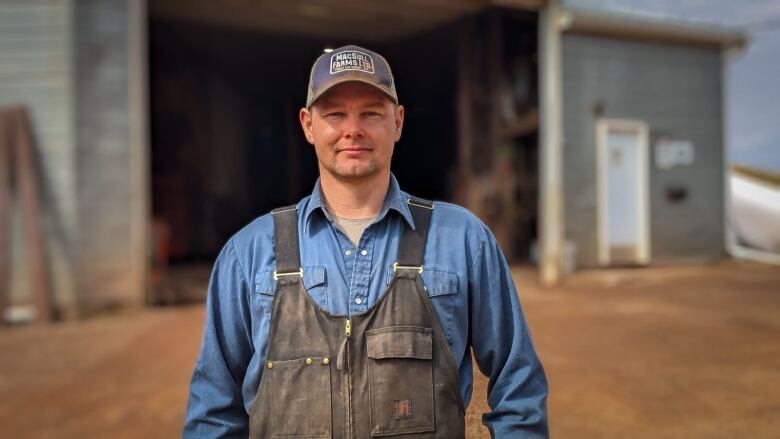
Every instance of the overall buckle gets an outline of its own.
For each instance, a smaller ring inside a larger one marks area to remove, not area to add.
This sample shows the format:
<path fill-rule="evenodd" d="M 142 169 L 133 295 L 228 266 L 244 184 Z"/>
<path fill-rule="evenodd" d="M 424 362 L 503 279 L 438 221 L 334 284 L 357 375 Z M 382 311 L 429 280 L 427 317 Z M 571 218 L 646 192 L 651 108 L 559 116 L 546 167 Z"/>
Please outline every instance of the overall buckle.
<path fill-rule="evenodd" d="M 399 269 L 407 269 L 419 271 L 420 275 L 423 271 L 423 266 L 415 266 L 399 265 L 396 261 L 393 265 L 393 272 L 395 272 Z"/>
<path fill-rule="evenodd" d="M 288 276 L 293 276 L 297 275 L 301 277 L 302 279 L 303 275 L 303 269 L 301 268 L 300 267 L 298 271 L 287 272 L 283 272 L 279 273 L 275 270 L 273 273 L 273 276 L 274 280 L 278 280 L 279 277 Z"/>

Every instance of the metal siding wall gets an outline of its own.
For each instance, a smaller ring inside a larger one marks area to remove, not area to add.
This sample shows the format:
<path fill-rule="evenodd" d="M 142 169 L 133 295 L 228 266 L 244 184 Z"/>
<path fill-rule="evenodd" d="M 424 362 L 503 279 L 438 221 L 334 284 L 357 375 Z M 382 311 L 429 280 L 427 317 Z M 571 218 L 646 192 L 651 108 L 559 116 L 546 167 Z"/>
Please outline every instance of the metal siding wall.
<path fill-rule="evenodd" d="M 131 169 L 128 66 L 128 4 L 122 0 L 54 0 L 10 1 L 0 2 L 0 105 L 24 104 L 29 108 L 42 166 L 45 220 L 48 248 L 52 261 L 54 295 L 66 317 L 77 314 L 76 303 L 83 312 L 126 304 L 138 304 L 141 292 L 133 278 L 132 207 L 139 195 L 133 192 Z M 27 281 L 23 245 L 17 238 L 12 256 L 14 263 L 12 293 L 15 303 L 25 303 L 27 299 Z"/>
<path fill-rule="evenodd" d="M 86 312 L 105 307 L 137 303 L 139 291 L 135 291 L 132 277 L 131 208 L 133 200 L 130 159 L 128 72 L 128 46 L 127 3 L 121 0 L 100 1 L 94 0 L 78 0 L 75 4 L 76 96 L 77 108 L 78 180 L 80 227 L 80 252 L 79 287 Z"/>
<path fill-rule="evenodd" d="M 52 273 L 52 293 L 66 315 L 71 314 L 74 301 L 72 262 L 74 238 L 77 225 L 76 188 L 72 94 L 71 29 L 71 2 L 58 0 L 12 1 L 0 2 L 0 106 L 25 105 L 28 109 L 41 167 L 43 220 Z M 14 303 L 26 303 L 28 299 L 26 260 L 18 228 L 24 226 L 17 221 L 11 257 L 13 262 L 11 293 Z"/>
<path fill-rule="evenodd" d="M 565 143 L 564 160 L 565 200 L 567 237 L 578 245 L 578 265 L 588 267 L 597 266 L 597 205 L 595 125 L 597 118 L 595 107 L 600 103 L 604 109 L 601 117 L 644 120 L 649 124 L 650 166 L 649 183 L 651 263 L 714 260 L 724 255 L 723 228 L 723 167 L 721 63 L 720 52 L 716 50 L 567 34 L 563 41 L 564 138 Z M 675 139 L 692 141 L 695 147 L 695 160 L 692 165 L 663 170 L 656 168 L 654 160 L 654 143 L 663 134 Z M 689 197 L 675 204 L 666 198 L 665 189 L 671 185 L 686 187 Z"/>

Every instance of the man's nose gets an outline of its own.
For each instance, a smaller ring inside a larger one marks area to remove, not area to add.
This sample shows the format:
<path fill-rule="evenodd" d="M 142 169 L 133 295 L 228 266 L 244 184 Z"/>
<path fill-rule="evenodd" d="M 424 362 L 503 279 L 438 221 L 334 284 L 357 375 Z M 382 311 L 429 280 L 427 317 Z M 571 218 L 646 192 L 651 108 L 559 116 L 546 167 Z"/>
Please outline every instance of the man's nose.
<path fill-rule="evenodd" d="M 344 137 L 349 139 L 352 138 L 358 138 L 363 137 L 363 131 L 362 122 L 358 114 L 351 114 L 344 120 Z"/>

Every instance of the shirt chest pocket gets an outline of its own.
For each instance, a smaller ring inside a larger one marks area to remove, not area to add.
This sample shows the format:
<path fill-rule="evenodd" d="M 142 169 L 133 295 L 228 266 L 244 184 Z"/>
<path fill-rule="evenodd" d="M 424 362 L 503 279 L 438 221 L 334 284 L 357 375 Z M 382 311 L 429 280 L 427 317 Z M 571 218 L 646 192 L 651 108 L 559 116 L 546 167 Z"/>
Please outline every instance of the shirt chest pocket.
<path fill-rule="evenodd" d="M 322 266 L 305 266 L 303 269 L 303 284 L 311 298 L 323 308 L 327 308 L 328 296 L 326 269 Z M 256 292 L 270 301 L 275 294 L 276 284 L 272 270 L 268 270 L 258 272 L 255 277 L 255 286 Z"/>
<path fill-rule="evenodd" d="M 457 300 L 459 299 L 459 278 L 457 274 L 438 267 L 428 267 L 426 266 L 423 271 L 422 276 L 423 285 L 432 303 L 440 324 L 446 335 L 448 343 L 452 343 L 453 325 L 453 310 Z M 386 283 L 388 286 L 393 277 L 393 272 L 392 267 L 387 268 Z"/>

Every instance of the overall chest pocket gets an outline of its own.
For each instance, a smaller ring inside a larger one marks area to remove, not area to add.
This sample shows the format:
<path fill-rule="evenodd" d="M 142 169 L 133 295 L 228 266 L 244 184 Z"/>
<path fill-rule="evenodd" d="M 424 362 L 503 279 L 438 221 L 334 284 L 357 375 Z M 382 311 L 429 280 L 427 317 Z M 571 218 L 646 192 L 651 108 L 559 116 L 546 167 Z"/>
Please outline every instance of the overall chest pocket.
<path fill-rule="evenodd" d="M 371 437 L 435 431 L 434 416 L 432 345 L 432 332 L 430 328 L 407 326 L 395 326 L 366 331 L 368 366 Z"/>

